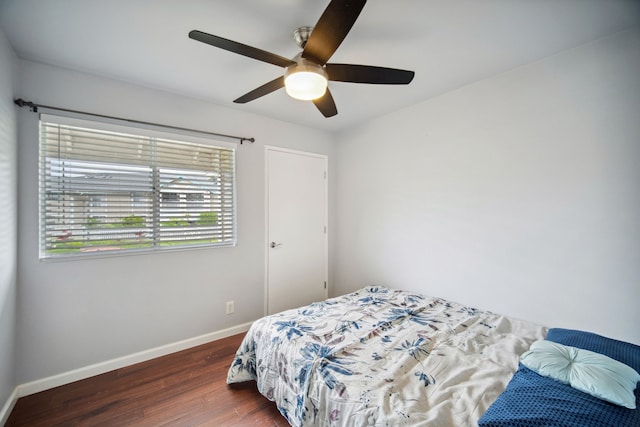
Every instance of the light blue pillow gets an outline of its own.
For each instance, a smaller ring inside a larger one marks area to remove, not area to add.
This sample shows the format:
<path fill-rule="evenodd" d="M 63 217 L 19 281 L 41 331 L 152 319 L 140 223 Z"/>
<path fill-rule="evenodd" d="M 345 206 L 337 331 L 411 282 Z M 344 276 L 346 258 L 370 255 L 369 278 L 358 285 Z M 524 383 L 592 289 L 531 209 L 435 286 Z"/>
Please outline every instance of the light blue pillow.
<path fill-rule="evenodd" d="M 523 365 L 543 376 L 549 377 L 571 386 L 576 389 L 606 401 L 631 409 L 636 409 L 634 390 L 640 378 L 640 374 L 630 367 L 622 363 L 601 354 L 590 351 L 568 346 L 545 340 L 533 342 L 529 351 L 522 354 L 520 361 Z"/>

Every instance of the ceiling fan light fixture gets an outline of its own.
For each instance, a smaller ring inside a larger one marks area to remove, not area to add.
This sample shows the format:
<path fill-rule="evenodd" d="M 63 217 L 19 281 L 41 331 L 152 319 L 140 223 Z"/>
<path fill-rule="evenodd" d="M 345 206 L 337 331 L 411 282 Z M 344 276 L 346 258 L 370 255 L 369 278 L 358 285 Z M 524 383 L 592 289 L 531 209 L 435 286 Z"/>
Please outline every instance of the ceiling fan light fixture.
<path fill-rule="evenodd" d="M 304 62 L 288 67 L 285 73 L 285 89 L 288 95 L 296 99 L 303 100 L 313 100 L 322 97 L 326 91 L 328 83 L 328 77 L 323 67 L 309 62 L 304 60 Z"/>
<path fill-rule="evenodd" d="M 232 101 L 236 103 L 243 104 L 267 95 L 284 87 L 288 95 L 299 100 L 311 100 L 323 116 L 327 118 L 335 116 L 337 112 L 336 104 L 328 87 L 328 80 L 339 82 L 394 85 L 411 83 L 415 73 L 407 70 L 365 65 L 328 63 L 351 29 L 366 4 L 366 0 L 331 0 L 314 27 L 299 27 L 294 32 L 294 39 L 302 51 L 291 59 L 229 39 L 195 30 L 189 31 L 189 38 L 237 54 L 287 69 L 283 74 Z"/>

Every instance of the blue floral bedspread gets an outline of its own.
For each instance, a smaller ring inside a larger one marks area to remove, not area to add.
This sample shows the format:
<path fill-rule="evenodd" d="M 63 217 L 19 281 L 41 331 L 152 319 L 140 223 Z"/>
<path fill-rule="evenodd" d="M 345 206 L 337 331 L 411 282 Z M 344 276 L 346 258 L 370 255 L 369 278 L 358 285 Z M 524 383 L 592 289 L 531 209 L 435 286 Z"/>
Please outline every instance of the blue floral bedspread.
<path fill-rule="evenodd" d="M 368 287 L 353 293 L 262 318 L 252 325 L 237 352 L 228 374 L 227 383 L 256 380 L 259 392 L 274 402 L 292 426 L 476 426 L 479 418 L 503 390 L 517 368 L 520 354 L 527 350 L 533 341 L 544 338 L 547 329 L 535 324 L 476 309 L 445 300 L 382 287 Z"/>

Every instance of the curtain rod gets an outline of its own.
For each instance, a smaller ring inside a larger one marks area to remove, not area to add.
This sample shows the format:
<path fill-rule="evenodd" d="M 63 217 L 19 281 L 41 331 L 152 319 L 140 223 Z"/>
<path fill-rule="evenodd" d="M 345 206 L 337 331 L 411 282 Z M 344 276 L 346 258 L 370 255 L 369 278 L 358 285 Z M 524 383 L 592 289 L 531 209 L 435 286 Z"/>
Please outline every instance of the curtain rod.
<path fill-rule="evenodd" d="M 226 138 L 239 140 L 241 145 L 245 142 L 255 143 L 255 138 L 251 137 L 250 138 L 199 130 L 161 124 L 118 117 L 85 112 L 74 110 L 38 104 L 18 98 L 13 101 L 18 107 L 29 107 L 31 112 L 37 112 L 39 108 L 86 115 L 103 118 L 123 121 L 131 123 L 154 126 L 184 131 L 193 132 Z"/>

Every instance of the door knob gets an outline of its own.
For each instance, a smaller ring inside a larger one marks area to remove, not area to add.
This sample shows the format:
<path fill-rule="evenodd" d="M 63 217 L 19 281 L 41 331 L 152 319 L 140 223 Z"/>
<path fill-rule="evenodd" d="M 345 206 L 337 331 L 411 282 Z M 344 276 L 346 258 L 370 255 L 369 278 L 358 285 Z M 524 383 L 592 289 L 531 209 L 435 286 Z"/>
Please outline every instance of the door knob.
<path fill-rule="evenodd" d="M 282 245 L 284 243 L 281 243 L 271 242 L 270 245 L 271 248 L 275 248 Z"/>

